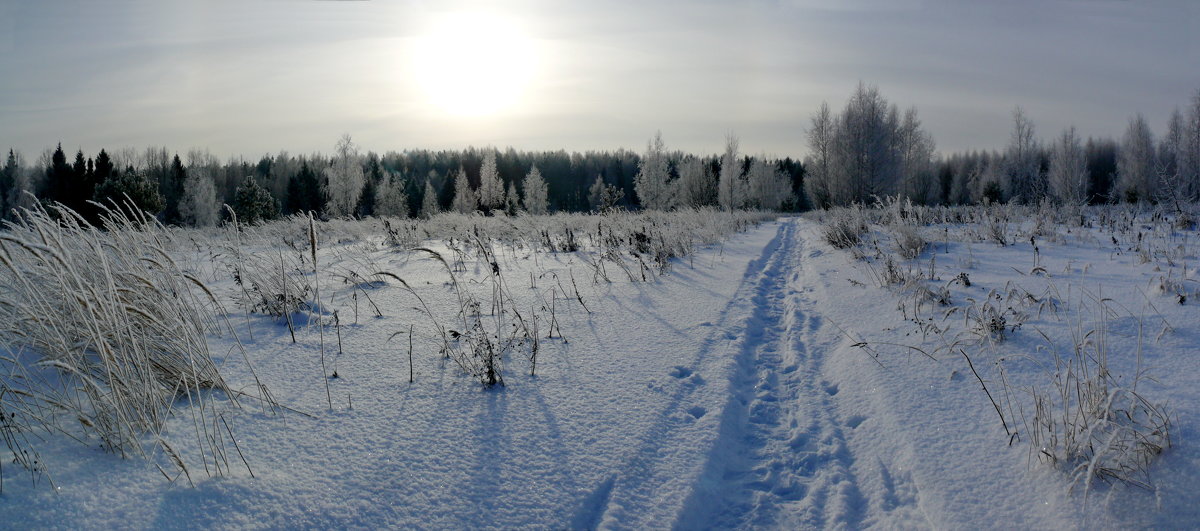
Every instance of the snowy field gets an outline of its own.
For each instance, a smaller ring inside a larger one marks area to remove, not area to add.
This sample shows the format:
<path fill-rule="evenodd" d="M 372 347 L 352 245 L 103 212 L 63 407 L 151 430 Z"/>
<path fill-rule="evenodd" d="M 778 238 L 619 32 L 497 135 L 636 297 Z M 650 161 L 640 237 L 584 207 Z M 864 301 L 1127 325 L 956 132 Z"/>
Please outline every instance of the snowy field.
<path fill-rule="evenodd" d="M 959 528 L 1186 528 L 1200 526 L 1198 329 L 1197 231 L 1172 214 L 1128 209 L 920 209 L 892 203 L 880 209 L 836 211 L 784 218 L 702 211 L 677 214 L 495 218 L 443 216 L 427 222 L 315 222 L 295 218 L 243 231 L 127 231 L 131 267 L 198 281 L 160 286 L 152 297 L 185 299 L 201 315 L 192 320 L 217 371 L 171 387 L 170 415 L 134 435 L 136 447 L 105 436 L 94 415 L 109 393 L 77 399 L 106 369 L 86 374 L 43 361 L 29 331 L 51 326 L 34 317 L 51 309 L 90 313 L 101 303 L 56 301 L 51 284 L 90 286 L 110 282 L 124 328 L 55 344 L 97 358 L 94 337 L 151 335 L 166 317 L 140 317 L 114 271 L 120 260 L 89 262 L 60 249 L 113 251 L 97 234 L 47 234 L 36 224 L 3 237 L 4 376 L 0 510 L 5 528 Z M 20 289 L 17 276 L 38 274 L 47 284 Z M 30 391 L 38 386 L 58 386 L 54 401 Z"/>

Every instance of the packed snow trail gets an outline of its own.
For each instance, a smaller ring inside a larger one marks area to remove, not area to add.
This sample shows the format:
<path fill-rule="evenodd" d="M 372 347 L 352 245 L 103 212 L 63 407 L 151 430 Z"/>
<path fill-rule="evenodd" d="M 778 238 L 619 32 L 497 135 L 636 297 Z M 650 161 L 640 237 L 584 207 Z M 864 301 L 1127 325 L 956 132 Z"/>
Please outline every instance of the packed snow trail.
<path fill-rule="evenodd" d="M 955 375 L 953 361 L 934 361 L 899 347 L 876 359 L 877 349 L 858 348 L 870 338 L 919 345 L 921 340 L 904 336 L 904 324 L 887 291 L 868 286 L 870 280 L 821 241 L 817 224 L 797 218 L 783 223 L 776 239 L 764 252 L 761 268 L 748 270 L 745 284 L 731 304 L 739 317 L 723 333 L 730 338 L 729 385 L 719 427 L 690 495 L 670 525 L 675 528 L 816 529 L 984 527 L 1065 528 L 1079 524 L 1078 508 L 1066 494 L 1062 478 L 1049 468 L 1030 467 L 1024 450 L 1007 446 L 977 387 Z"/>
<path fill-rule="evenodd" d="M 740 287 L 691 364 L 678 366 L 672 373 L 684 383 L 665 404 L 659 422 L 643 433 L 626 466 L 600 485 L 586 509 L 573 522 L 577 527 L 624 528 L 658 527 L 669 521 L 676 528 L 855 528 L 863 525 L 869 503 L 855 476 L 854 455 L 844 435 L 866 419 L 862 414 L 841 415 L 836 400 L 838 385 L 823 375 L 823 353 L 836 349 L 840 336 L 824 324 L 806 293 L 803 258 L 805 243 L 794 220 L 781 223 L 777 235 L 746 270 Z M 903 483 L 897 496 L 895 484 L 884 490 L 889 511 L 907 506 L 916 517 L 904 519 L 908 526 L 930 527 L 916 508 L 917 497 L 910 481 Z M 707 414 L 720 415 L 715 430 L 697 431 L 696 423 L 680 421 L 690 416 L 699 419 Z M 699 471 L 679 466 L 695 456 L 703 463 Z M 686 499 L 667 498 L 661 494 L 680 490 L 691 489 Z M 722 402 L 716 407 L 700 405 L 705 399 Z M 719 394 L 711 392 L 721 384 L 727 385 Z M 706 379 L 725 379 L 706 386 Z"/>
<path fill-rule="evenodd" d="M 697 352 L 688 363 L 677 366 L 669 373 L 681 383 L 664 405 L 657 421 L 638 437 L 639 444 L 631 449 L 627 462 L 599 487 L 572 522 L 575 528 L 642 528 L 661 527 L 665 519 L 679 514 L 684 499 L 682 495 L 664 499 L 663 493 L 685 493 L 690 490 L 698 474 L 694 464 L 703 460 L 707 449 L 717 443 L 717 423 L 705 418 L 709 410 L 719 410 L 726 395 L 720 387 L 729 383 L 721 374 L 729 366 L 729 357 L 735 353 L 748 329 L 747 315 L 754 315 L 754 305 L 763 290 L 763 285 L 780 274 L 780 262 L 787 253 L 782 251 L 792 231 L 790 223 L 782 223 L 776 235 L 763 249 L 760 257 L 750 262 L 734 297 L 720 312 L 717 321 L 705 324 L 712 330 Z M 724 378 L 715 380 L 711 386 L 705 378 Z"/>
<path fill-rule="evenodd" d="M 696 492 L 680 523 L 684 528 L 708 522 L 722 528 L 800 528 L 861 527 L 866 504 L 852 467 L 854 459 L 843 432 L 856 428 L 864 419 L 860 415 L 842 419 L 834 402 L 839 387 L 822 376 L 822 357 L 828 345 L 819 345 L 815 339 L 827 331 L 804 296 L 802 255 L 805 243 L 798 237 L 795 223 L 787 223 L 781 230 L 782 240 L 752 292 L 753 310 L 738 346 L 737 373 L 733 376 L 732 397 L 702 486 L 709 490 Z"/>

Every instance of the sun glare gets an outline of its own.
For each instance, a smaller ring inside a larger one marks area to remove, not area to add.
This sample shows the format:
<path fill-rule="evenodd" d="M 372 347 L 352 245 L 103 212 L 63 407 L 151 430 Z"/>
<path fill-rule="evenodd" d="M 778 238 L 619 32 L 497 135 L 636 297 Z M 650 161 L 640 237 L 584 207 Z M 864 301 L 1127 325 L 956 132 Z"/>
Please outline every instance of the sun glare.
<path fill-rule="evenodd" d="M 430 102 L 446 113 L 457 116 L 472 117 L 489 115 L 517 107 L 536 72 L 536 51 L 533 41 L 524 34 L 517 23 L 507 17 L 481 13 L 458 13 L 436 20 L 425 34 L 418 38 L 413 51 L 416 80 Z"/>

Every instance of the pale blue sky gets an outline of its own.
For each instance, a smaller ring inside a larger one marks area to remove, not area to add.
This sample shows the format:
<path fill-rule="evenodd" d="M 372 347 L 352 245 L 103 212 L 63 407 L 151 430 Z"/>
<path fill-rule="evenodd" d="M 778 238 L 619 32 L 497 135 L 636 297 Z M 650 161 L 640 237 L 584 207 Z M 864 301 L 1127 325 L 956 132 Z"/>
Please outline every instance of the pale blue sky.
<path fill-rule="evenodd" d="M 1083 135 L 1119 136 L 1132 113 L 1142 112 L 1158 132 L 1174 107 L 1186 105 L 1200 87 L 1200 2 L 1065 0 L 998 2 L 883 1 L 658 2 L 653 0 L 572 2 L 110 1 L 0 0 L 0 147 L 19 149 L 29 161 L 59 141 L 69 150 L 165 145 L 176 152 L 203 146 L 220 155 L 331 151 L 336 138 L 348 131 L 364 149 L 449 148 L 489 145 L 535 150 L 639 149 L 660 128 L 669 148 L 708 153 L 719 152 L 726 131 L 739 135 L 745 152 L 802 156 L 809 116 L 823 100 L 838 110 L 860 79 L 878 86 L 886 97 L 903 108 L 915 105 L 942 152 L 1004 146 L 1015 105 L 1023 106 L 1045 139 L 1074 123 Z M 447 22 L 493 20 L 501 39 L 516 38 L 520 47 L 485 46 L 464 35 L 465 46 L 480 47 L 489 67 L 469 64 L 432 75 L 412 56 L 430 42 L 444 43 Z M 518 87 L 504 105 L 482 116 L 451 113 L 434 92 L 456 92 L 436 85 L 454 76 L 467 99 L 495 84 Z M 487 57 L 488 49 L 516 49 L 533 60 Z"/>

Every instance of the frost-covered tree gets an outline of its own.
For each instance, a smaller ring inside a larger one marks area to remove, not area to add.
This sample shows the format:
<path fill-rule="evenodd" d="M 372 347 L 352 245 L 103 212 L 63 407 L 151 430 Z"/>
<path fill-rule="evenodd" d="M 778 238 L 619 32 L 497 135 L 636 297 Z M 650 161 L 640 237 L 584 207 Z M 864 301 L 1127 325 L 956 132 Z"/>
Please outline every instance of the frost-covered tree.
<path fill-rule="evenodd" d="M 488 149 L 483 160 L 480 171 L 480 185 L 478 191 L 479 206 L 486 212 L 490 212 L 503 208 L 505 200 L 505 189 L 497 168 L 495 150 Z"/>
<path fill-rule="evenodd" d="M 897 132 L 896 142 L 899 154 L 900 191 L 903 196 L 919 204 L 928 204 L 936 201 L 935 173 L 933 163 L 935 144 L 931 135 L 922 129 L 921 122 L 917 115 L 917 111 L 914 107 L 907 110 Z"/>
<path fill-rule="evenodd" d="M 1009 199 L 1028 204 L 1035 203 L 1043 197 L 1046 188 L 1040 167 L 1039 149 L 1034 130 L 1034 125 L 1021 108 L 1017 107 L 1014 112 L 1014 128 L 1004 155 L 1007 179 L 1005 189 Z"/>
<path fill-rule="evenodd" d="M 900 174 L 898 138 L 899 112 L 895 105 L 890 105 L 875 87 L 860 83 L 841 114 L 835 121 L 831 166 L 832 172 L 830 195 L 834 204 L 843 205 L 855 202 L 867 202 L 877 197 L 896 193 Z"/>
<path fill-rule="evenodd" d="M 512 216 L 517 214 L 521 209 L 521 197 L 515 186 L 515 182 L 510 182 L 507 187 L 505 197 L 505 206 L 504 210 L 507 215 Z"/>
<path fill-rule="evenodd" d="M 1195 200 L 1200 199 L 1200 90 L 1198 90 L 1186 115 L 1184 124 L 1182 128 L 1182 145 L 1178 157 L 1178 172 L 1185 197 L 1189 200 Z"/>
<path fill-rule="evenodd" d="M 726 135 L 726 147 L 721 159 L 721 164 L 718 182 L 718 204 L 724 210 L 730 211 L 741 207 L 741 188 L 743 178 L 738 154 L 739 138 L 731 133 Z"/>
<path fill-rule="evenodd" d="M 1047 178 L 1050 190 L 1056 200 L 1068 205 L 1082 205 L 1086 203 L 1088 181 L 1089 175 L 1085 153 L 1080 139 L 1076 134 L 1075 126 L 1071 126 L 1063 132 L 1053 145 Z"/>
<path fill-rule="evenodd" d="M 811 119 L 811 126 L 808 132 L 808 145 L 810 153 L 805 165 L 807 170 L 804 183 L 806 193 L 809 201 L 813 208 L 827 208 L 831 206 L 831 189 L 834 129 L 834 120 L 827 102 L 822 102 L 821 106 Z"/>
<path fill-rule="evenodd" d="M 613 185 L 606 184 L 601 175 L 597 175 L 596 179 L 590 187 L 588 197 L 589 203 L 593 211 L 599 212 L 603 212 L 616 207 L 624 196 L 624 191 Z"/>
<path fill-rule="evenodd" d="M 1182 113 L 1176 108 L 1169 119 L 1167 130 L 1159 142 L 1156 167 L 1160 183 L 1159 192 L 1163 200 L 1175 205 L 1187 200 L 1190 194 L 1189 186 L 1180 171 L 1180 161 L 1184 147 L 1184 141 L 1185 127 Z"/>
<path fill-rule="evenodd" d="M 675 198 L 668 183 L 669 175 L 669 162 L 661 132 L 657 132 L 653 138 L 648 142 L 646 150 L 639 164 L 639 170 L 634 181 L 634 190 L 638 197 L 643 208 L 650 210 L 669 210 L 673 205 Z"/>
<path fill-rule="evenodd" d="M 1139 114 L 1130 120 L 1120 146 L 1117 163 L 1117 190 L 1123 200 L 1130 202 L 1153 201 L 1157 196 L 1159 182 L 1156 165 L 1156 152 L 1152 133 L 1143 116 Z"/>
<path fill-rule="evenodd" d="M 325 193 L 327 200 L 325 207 L 326 213 L 332 217 L 341 217 L 353 215 L 357 206 L 365 184 L 365 178 L 357 148 L 349 134 L 344 134 L 339 140 L 335 147 L 336 154 L 331 165 L 324 170 L 325 180 Z"/>
<path fill-rule="evenodd" d="M 373 214 L 380 217 L 397 217 L 406 218 L 409 214 L 408 196 L 405 192 L 405 184 L 402 178 L 394 174 L 387 174 L 382 177 L 375 190 Z"/>
<path fill-rule="evenodd" d="M 32 171 L 25 167 L 21 154 L 10 149 L 5 165 L 5 171 L 11 179 L 6 188 L 0 191 L 6 198 L 5 210 L 0 218 L 7 219 L 11 218 L 14 209 L 30 209 L 36 207 L 37 201 L 35 194 L 38 187 L 38 178 L 42 172 Z"/>
<path fill-rule="evenodd" d="M 478 197 L 475 191 L 471 189 L 467 175 L 461 166 L 452 176 L 455 182 L 454 195 L 451 205 L 451 211 L 465 214 L 475 212 L 479 204 Z"/>
<path fill-rule="evenodd" d="M 716 182 L 700 158 L 693 156 L 687 156 L 679 164 L 680 204 L 691 207 L 700 207 L 715 204 L 716 198 Z"/>
<path fill-rule="evenodd" d="M 748 193 L 747 206 L 769 210 L 777 210 L 786 202 L 793 200 L 790 180 L 787 175 L 780 171 L 763 156 L 759 156 L 752 161 L 747 177 Z"/>
<path fill-rule="evenodd" d="M 421 207 L 419 215 L 422 219 L 428 219 L 440 212 L 440 207 L 437 200 L 437 194 L 432 184 L 432 180 L 426 180 L 423 195 Z"/>
<path fill-rule="evenodd" d="M 593 212 L 598 212 L 603 211 L 603 203 L 606 186 L 602 176 L 598 174 L 589 189 L 588 196 L 589 206 Z"/>
<path fill-rule="evenodd" d="M 197 168 L 189 170 L 183 185 L 183 189 L 178 208 L 180 217 L 185 224 L 195 227 L 209 227 L 217 224 L 221 210 L 212 176 L 206 168 Z"/>
<path fill-rule="evenodd" d="M 536 165 L 532 165 L 530 170 L 524 178 L 523 186 L 524 192 L 523 203 L 525 208 L 530 214 L 537 215 L 547 214 L 548 209 L 548 186 Z"/>

